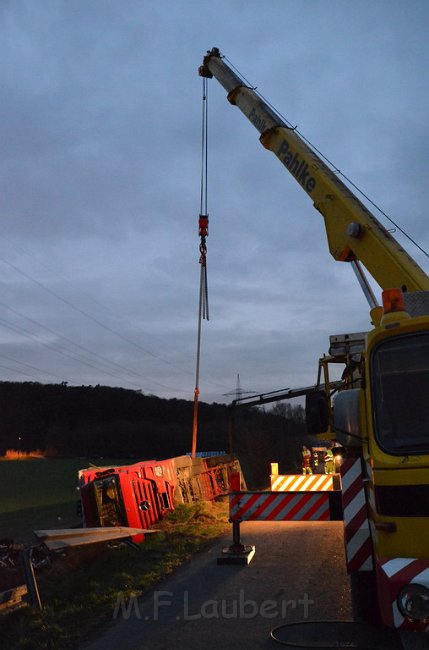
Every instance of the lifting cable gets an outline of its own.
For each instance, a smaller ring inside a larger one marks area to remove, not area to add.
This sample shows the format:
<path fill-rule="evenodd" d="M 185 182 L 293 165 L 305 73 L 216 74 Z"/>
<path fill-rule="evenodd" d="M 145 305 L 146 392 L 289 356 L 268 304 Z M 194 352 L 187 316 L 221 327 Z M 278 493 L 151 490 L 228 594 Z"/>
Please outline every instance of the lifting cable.
<path fill-rule="evenodd" d="M 201 326 L 203 319 L 209 320 L 208 296 L 207 269 L 207 253 L 206 238 L 208 234 L 207 188 L 208 162 L 208 80 L 203 77 L 202 116 L 201 155 L 200 211 L 199 218 L 199 233 L 200 241 L 199 248 L 200 280 L 199 297 L 197 343 L 196 376 L 194 395 L 193 423 L 192 442 L 192 458 L 195 458 L 196 454 L 198 423 L 199 372 L 200 368 Z"/>
<path fill-rule="evenodd" d="M 333 172 L 342 178 L 380 213 L 384 217 L 393 225 L 393 229 L 388 232 L 394 232 L 397 230 L 403 234 L 422 254 L 429 258 L 429 253 L 377 204 L 357 185 L 345 174 L 307 138 L 298 130 L 297 126 L 293 126 L 291 122 L 270 103 L 246 78 L 232 63 L 225 55 L 224 58 L 225 60 L 247 86 L 253 90 L 273 111 L 276 115 L 282 119 L 289 128 L 297 133 L 307 145 L 321 157 L 328 165 Z"/>

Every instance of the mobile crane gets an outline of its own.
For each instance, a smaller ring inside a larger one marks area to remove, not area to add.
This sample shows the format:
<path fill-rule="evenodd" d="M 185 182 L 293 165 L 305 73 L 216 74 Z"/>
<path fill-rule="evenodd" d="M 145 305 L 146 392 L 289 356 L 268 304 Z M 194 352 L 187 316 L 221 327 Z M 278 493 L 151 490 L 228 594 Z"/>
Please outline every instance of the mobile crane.
<path fill-rule="evenodd" d="M 329 437 L 345 448 L 351 470 L 343 476 L 343 496 L 348 488 L 347 499 L 343 498 L 347 568 L 350 573 L 366 571 L 374 575 L 377 588 L 377 599 L 382 622 L 391 627 L 429 628 L 429 399 L 429 277 L 364 205 L 295 130 L 286 124 L 254 89 L 248 86 L 225 61 L 218 48 L 207 51 L 199 70 L 200 77 L 215 77 L 227 92 L 228 102 L 237 106 L 258 131 L 262 145 L 273 152 L 307 194 L 324 219 L 329 249 L 335 260 L 350 262 L 369 303 L 373 328 L 368 333 L 332 336 L 330 354 L 320 361 L 318 384 L 321 388 L 307 395 L 306 409 L 309 432 Z M 345 363 L 344 380 L 334 399 L 330 391 L 329 364 Z M 383 307 L 379 305 L 362 267 L 366 269 L 383 290 Z"/>

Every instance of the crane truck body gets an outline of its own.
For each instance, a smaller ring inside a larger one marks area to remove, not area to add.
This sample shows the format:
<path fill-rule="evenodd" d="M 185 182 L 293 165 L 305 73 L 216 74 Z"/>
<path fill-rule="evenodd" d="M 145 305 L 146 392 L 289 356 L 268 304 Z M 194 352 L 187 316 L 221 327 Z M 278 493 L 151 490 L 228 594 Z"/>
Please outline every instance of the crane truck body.
<path fill-rule="evenodd" d="M 199 74 L 204 77 L 215 77 L 227 92 L 230 103 L 238 107 L 259 132 L 262 145 L 273 152 L 309 197 L 324 219 L 329 249 L 335 260 L 351 263 L 370 306 L 372 330 L 361 335 L 349 334 L 331 337 L 331 352 L 320 360 L 318 381 L 315 389 L 307 397 L 306 407 L 309 432 L 334 440 L 344 448 L 350 473 L 343 476 L 343 490 L 350 488 L 344 507 L 346 560 L 349 572 L 370 572 L 375 578 L 378 606 L 383 623 L 392 627 L 429 628 L 429 277 L 365 206 L 296 131 L 285 123 L 257 92 L 246 84 L 227 63 L 216 47 L 205 55 Z M 329 371 L 332 363 L 344 363 L 343 382 L 332 392 Z M 362 267 L 366 269 L 383 290 L 383 307 L 379 305 Z"/>

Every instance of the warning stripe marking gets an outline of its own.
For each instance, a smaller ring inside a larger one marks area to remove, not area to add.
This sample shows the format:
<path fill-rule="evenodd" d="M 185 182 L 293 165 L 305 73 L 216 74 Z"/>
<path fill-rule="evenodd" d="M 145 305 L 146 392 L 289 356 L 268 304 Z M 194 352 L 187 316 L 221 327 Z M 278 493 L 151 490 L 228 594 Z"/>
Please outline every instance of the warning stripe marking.
<path fill-rule="evenodd" d="M 362 487 L 361 465 L 359 460 L 355 460 L 351 466 L 350 461 L 346 461 L 341 468 L 342 480 L 343 503 L 346 505 L 351 502 Z"/>
<path fill-rule="evenodd" d="M 396 599 L 392 602 L 393 625 L 396 629 L 400 627 L 404 624 L 405 620 L 404 616 L 401 613 L 399 609 Z"/>
<path fill-rule="evenodd" d="M 418 574 L 412 578 L 411 582 L 415 583 L 420 584 L 429 588 L 429 568 L 426 568 Z"/>
<path fill-rule="evenodd" d="M 347 551 L 349 555 L 349 571 L 361 571 L 372 570 L 373 566 L 372 555 L 372 541 L 368 535 L 363 535 L 363 541 L 357 537 L 355 545 L 351 547 L 347 544 Z"/>
<path fill-rule="evenodd" d="M 344 507 L 344 519 L 347 525 L 347 526 L 351 526 L 351 522 L 358 516 L 362 516 L 362 510 L 366 518 L 366 504 L 363 490 L 361 490 L 348 505 Z"/>
<path fill-rule="evenodd" d="M 347 491 L 353 484 L 361 474 L 361 467 L 359 459 L 345 459 L 341 467 L 342 480 L 343 484 L 343 492 L 346 493 Z"/>
<path fill-rule="evenodd" d="M 357 513 L 347 524 L 345 528 L 345 534 L 346 542 L 350 542 L 356 532 L 360 530 L 364 527 L 368 536 L 368 524 L 366 508 L 362 507 Z"/>
<path fill-rule="evenodd" d="M 344 530 L 346 546 L 347 566 L 349 572 L 364 571 L 373 569 L 373 555 L 372 541 L 370 533 L 365 494 L 362 477 L 361 459 L 346 459 L 341 467 L 342 487 L 342 495 L 344 518 Z"/>
<path fill-rule="evenodd" d="M 429 559 L 424 560 L 413 558 L 395 558 L 391 559 L 377 559 L 378 588 L 380 593 L 380 598 L 386 599 L 390 604 L 390 615 L 386 609 L 383 619 L 383 624 L 392 625 L 397 628 L 406 627 L 410 627 L 410 622 L 403 616 L 398 607 L 396 596 L 401 587 L 411 583 L 419 584 L 429 588 Z M 429 629 L 428 623 L 416 624 L 415 625 L 420 629 Z"/>
<path fill-rule="evenodd" d="M 333 490 L 333 480 L 332 475 L 322 475 L 317 474 L 313 475 L 276 475 L 271 477 L 271 489 L 274 491 L 328 491 Z"/>
<path fill-rule="evenodd" d="M 292 520 L 296 521 L 321 520 L 325 521 L 330 519 L 329 496 L 325 493 L 299 493 L 266 492 L 262 493 L 240 493 L 232 494 L 230 500 L 230 516 L 232 520 L 246 521 L 250 520 L 267 521 L 279 521 Z"/>
<path fill-rule="evenodd" d="M 412 558 L 396 558 L 381 564 L 383 570 L 389 578 L 393 578 L 400 581 L 409 582 L 414 577 L 422 572 L 424 573 L 428 566 L 428 561 Z"/>

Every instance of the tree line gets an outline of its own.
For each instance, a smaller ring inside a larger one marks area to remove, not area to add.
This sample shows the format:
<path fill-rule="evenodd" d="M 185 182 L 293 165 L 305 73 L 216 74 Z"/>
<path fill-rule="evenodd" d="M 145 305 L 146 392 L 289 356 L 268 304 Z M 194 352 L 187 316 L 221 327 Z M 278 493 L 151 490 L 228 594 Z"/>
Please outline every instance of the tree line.
<path fill-rule="evenodd" d="M 0 382 L 0 455 L 4 455 L 6 449 L 17 449 L 22 451 L 43 450 L 47 456 L 58 457 L 114 458 L 159 459 L 185 454 L 191 450 L 193 402 L 181 399 L 164 399 L 133 390 L 103 386 L 69 386 L 65 384 L 45 384 L 34 382 Z M 254 485 L 259 485 L 269 473 L 269 462 L 279 462 L 281 472 L 299 471 L 301 445 L 313 441 L 306 435 L 303 407 L 279 403 L 269 411 L 246 407 L 232 409 L 224 404 L 200 402 L 199 406 L 198 439 L 197 451 L 228 451 L 230 446 L 239 457 L 249 481 Z"/>

